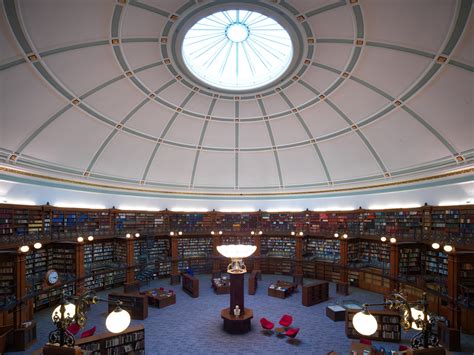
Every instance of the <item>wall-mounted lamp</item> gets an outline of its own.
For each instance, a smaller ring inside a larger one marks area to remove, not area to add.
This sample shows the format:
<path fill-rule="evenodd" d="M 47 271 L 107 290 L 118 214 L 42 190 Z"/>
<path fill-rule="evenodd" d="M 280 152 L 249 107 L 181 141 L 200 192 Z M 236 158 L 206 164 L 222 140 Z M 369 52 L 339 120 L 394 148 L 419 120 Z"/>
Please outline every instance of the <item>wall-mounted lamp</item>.
<path fill-rule="evenodd" d="M 263 233 L 261 230 L 257 232 L 255 231 L 251 231 L 251 235 L 256 235 L 254 234 L 262 235 Z"/>
<path fill-rule="evenodd" d="M 20 246 L 19 250 L 21 253 L 25 253 L 29 252 L 31 248 L 30 247 L 28 244 L 22 244 L 24 245 Z M 42 243 L 40 242 L 36 242 L 33 244 L 33 248 L 36 250 L 38 250 L 42 248 Z"/>
<path fill-rule="evenodd" d="M 443 246 L 443 250 L 447 253 L 449 253 L 453 251 L 454 249 L 454 247 L 450 244 L 446 244 Z M 439 250 L 441 248 L 441 244 L 437 242 L 435 242 L 431 245 L 434 250 Z"/>
<path fill-rule="evenodd" d="M 345 232 L 342 236 L 343 239 L 348 239 L 348 234 L 346 233 Z M 335 233 L 334 234 L 334 238 L 336 238 L 336 239 L 340 237 L 338 236 L 340 236 L 338 232 L 337 232 Z"/>
<path fill-rule="evenodd" d="M 301 231 L 297 233 L 294 231 L 292 231 L 291 234 L 291 236 L 300 235 L 298 236 L 302 236 L 305 234 Z"/>

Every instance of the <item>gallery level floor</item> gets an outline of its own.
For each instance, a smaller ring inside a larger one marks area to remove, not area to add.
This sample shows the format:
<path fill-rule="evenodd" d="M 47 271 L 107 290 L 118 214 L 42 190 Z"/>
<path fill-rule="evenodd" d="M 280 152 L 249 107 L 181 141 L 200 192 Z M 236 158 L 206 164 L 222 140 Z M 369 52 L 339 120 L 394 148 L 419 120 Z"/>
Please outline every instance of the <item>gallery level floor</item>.
<path fill-rule="evenodd" d="M 291 277 L 276 275 L 264 275 L 259 283 L 256 295 L 247 295 L 247 283 L 245 287 L 245 306 L 253 309 L 252 331 L 243 335 L 230 335 L 223 330 L 223 322 L 220 316 L 221 309 L 229 306 L 229 295 L 216 295 L 211 287 L 211 275 L 198 275 L 200 282 L 200 298 L 192 298 L 182 291 L 180 285 L 169 287 L 169 279 L 156 280 L 141 289 L 160 287 L 174 290 L 177 295 L 176 304 L 161 309 L 150 307 L 148 317 L 145 321 L 132 320 L 132 324 L 145 324 L 146 354 L 280 354 L 284 353 L 323 354 L 334 351 L 340 354 L 348 354 L 352 340 L 345 337 L 344 322 L 335 322 L 326 317 L 325 310 L 327 305 L 340 303 L 344 300 L 355 300 L 362 303 L 372 303 L 384 301 L 382 295 L 351 287 L 349 296 L 336 295 L 335 284 L 330 284 L 330 300 L 307 308 L 301 304 L 301 289 L 285 300 L 267 296 L 267 288 L 271 282 L 278 280 L 291 280 Z M 259 320 L 262 316 L 276 323 L 286 313 L 293 315 L 293 326 L 301 328 L 297 338 L 300 342 L 290 343 L 284 338 L 279 338 L 275 335 L 263 335 Z M 47 342 L 48 334 L 53 328 L 51 320 L 51 309 L 38 312 L 35 317 L 38 322 L 38 342 L 28 351 L 8 354 L 28 354 L 37 349 Z M 97 325 L 97 333 L 105 332 L 105 319 L 107 315 L 107 303 L 101 303 L 92 306 L 88 314 L 88 322 L 85 329 Z M 474 336 L 462 336 L 463 354 L 472 354 L 474 350 Z M 385 343 L 376 343 L 378 346 L 382 344 L 386 350 L 398 350 L 398 344 Z M 411 334 L 403 333 L 403 341 L 407 342 Z M 100 293 L 105 299 L 110 290 Z"/>

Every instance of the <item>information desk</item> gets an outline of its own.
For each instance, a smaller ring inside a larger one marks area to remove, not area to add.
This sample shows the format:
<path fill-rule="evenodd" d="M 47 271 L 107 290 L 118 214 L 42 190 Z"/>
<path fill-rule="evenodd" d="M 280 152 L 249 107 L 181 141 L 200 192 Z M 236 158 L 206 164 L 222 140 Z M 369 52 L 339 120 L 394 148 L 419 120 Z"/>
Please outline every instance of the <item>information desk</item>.
<path fill-rule="evenodd" d="M 253 317 L 253 310 L 249 308 L 245 308 L 244 312 L 241 312 L 240 316 L 236 316 L 230 313 L 230 308 L 226 308 L 221 311 L 221 317 L 224 321 L 224 330 L 232 334 L 242 334 L 246 333 L 251 330 L 251 320 Z"/>
<path fill-rule="evenodd" d="M 230 280 L 227 278 L 213 278 L 212 281 L 212 286 L 216 294 L 229 294 L 230 292 Z"/>
<path fill-rule="evenodd" d="M 153 290 L 148 290 L 144 292 L 139 293 L 148 297 L 148 304 L 155 307 L 159 308 L 163 308 L 171 305 L 176 303 L 176 294 L 173 292 L 166 291 L 158 289 L 151 289 Z"/>
<path fill-rule="evenodd" d="M 297 284 L 289 282 L 283 281 L 277 281 L 276 283 L 272 284 L 268 287 L 268 295 L 273 297 L 282 298 L 282 299 L 287 297 L 291 295 L 297 288 Z"/>

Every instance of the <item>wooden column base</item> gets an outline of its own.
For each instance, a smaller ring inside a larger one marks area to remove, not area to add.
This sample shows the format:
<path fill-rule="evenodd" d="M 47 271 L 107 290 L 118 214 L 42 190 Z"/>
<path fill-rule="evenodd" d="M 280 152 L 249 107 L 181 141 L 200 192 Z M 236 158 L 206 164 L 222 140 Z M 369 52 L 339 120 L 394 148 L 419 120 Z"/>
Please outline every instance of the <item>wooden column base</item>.
<path fill-rule="evenodd" d="M 181 278 L 180 274 L 174 274 L 176 275 L 171 275 L 170 278 L 170 285 L 179 285 L 181 282 Z"/>
<path fill-rule="evenodd" d="M 226 308 L 221 310 L 221 317 L 224 321 L 224 330 L 232 334 L 243 334 L 249 332 L 251 329 L 251 320 L 253 317 L 253 310 L 249 308 L 245 308 L 245 310 L 239 316 L 235 316 L 230 313 L 230 308 Z"/>

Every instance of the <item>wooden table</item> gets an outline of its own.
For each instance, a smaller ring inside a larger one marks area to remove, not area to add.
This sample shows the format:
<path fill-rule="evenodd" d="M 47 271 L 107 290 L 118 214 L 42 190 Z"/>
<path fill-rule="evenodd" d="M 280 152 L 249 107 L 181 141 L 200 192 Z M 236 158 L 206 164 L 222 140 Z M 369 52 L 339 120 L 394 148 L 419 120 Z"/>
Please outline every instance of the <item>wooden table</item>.
<path fill-rule="evenodd" d="M 150 306 L 154 306 L 158 308 L 163 308 L 171 305 L 176 303 L 176 294 L 173 292 L 167 292 L 163 290 L 155 289 L 153 289 L 140 293 L 146 295 L 148 298 L 148 302 Z"/>
<path fill-rule="evenodd" d="M 230 313 L 230 308 L 226 308 L 221 311 L 221 317 L 224 321 L 224 330 L 232 334 L 242 334 L 246 333 L 251 330 L 251 320 L 253 317 L 253 310 L 249 308 L 245 308 L 245 309 L 238 317 Z"/>
<path fill-rule="evenodd" d="M 273 284 L 271 284 L 268 288 L 268 295 L 274 297 L 281 298 L 283 299 L 291 295 L 297 288 L 297 284 L 289 282 L 283 281 L 278 281 L 277 283 Z"/>

